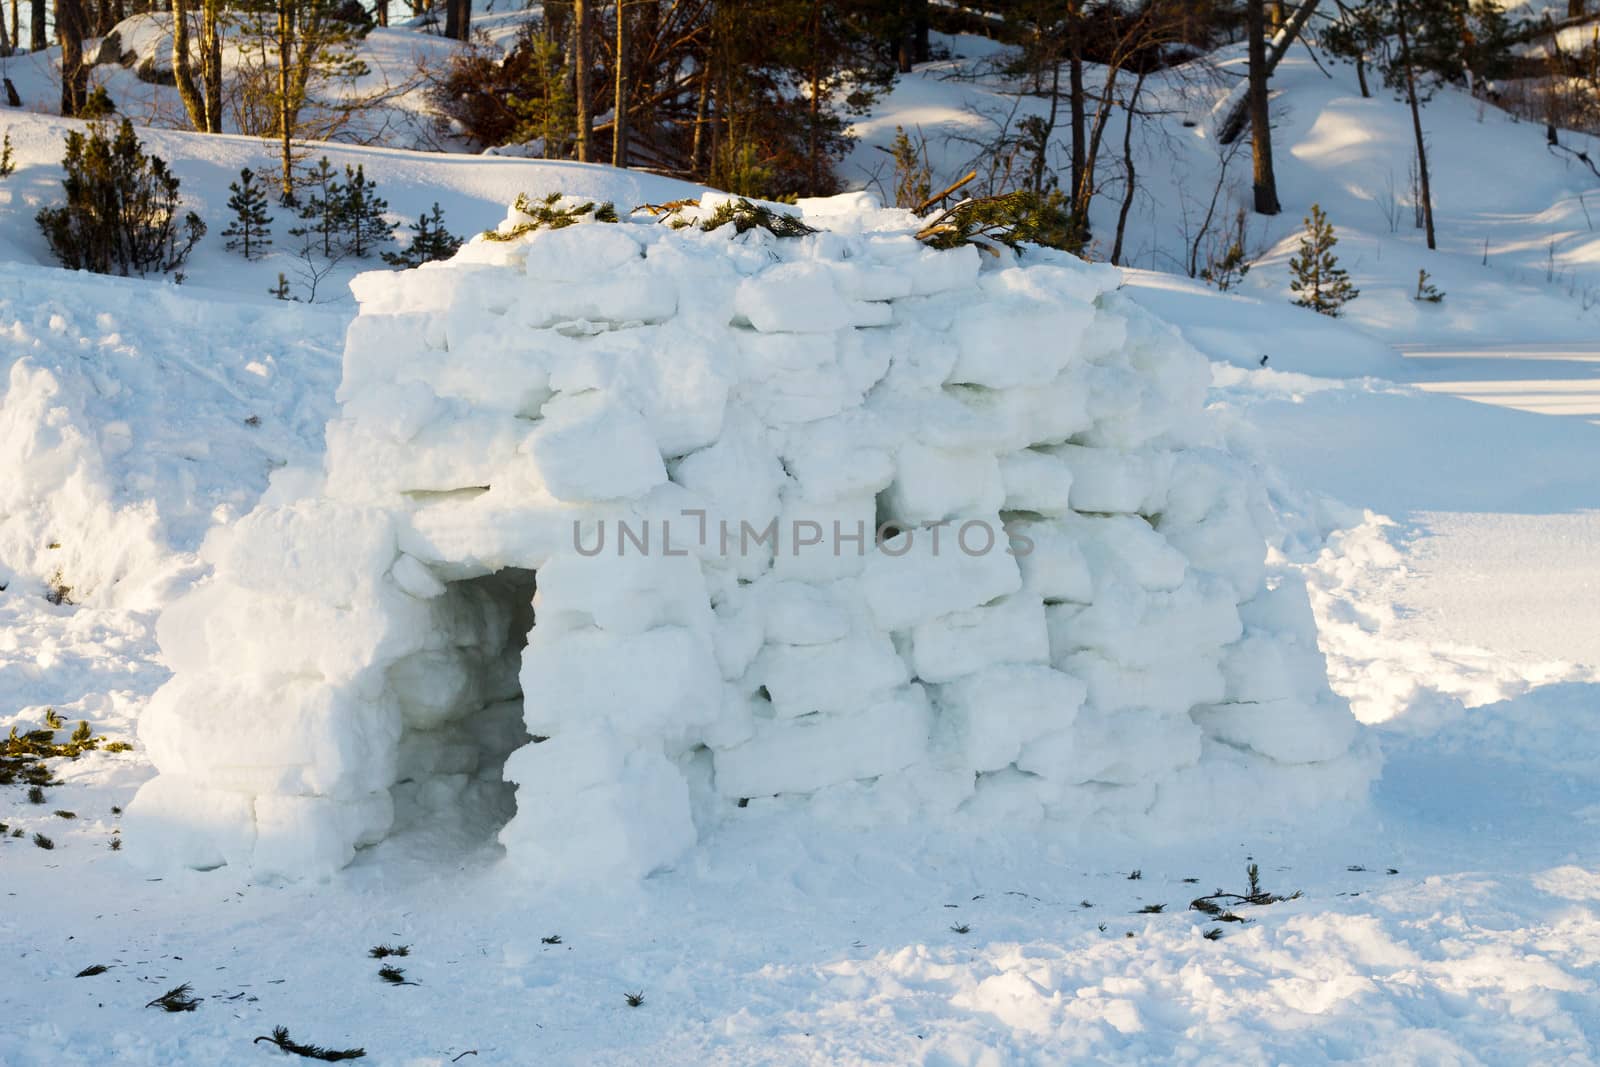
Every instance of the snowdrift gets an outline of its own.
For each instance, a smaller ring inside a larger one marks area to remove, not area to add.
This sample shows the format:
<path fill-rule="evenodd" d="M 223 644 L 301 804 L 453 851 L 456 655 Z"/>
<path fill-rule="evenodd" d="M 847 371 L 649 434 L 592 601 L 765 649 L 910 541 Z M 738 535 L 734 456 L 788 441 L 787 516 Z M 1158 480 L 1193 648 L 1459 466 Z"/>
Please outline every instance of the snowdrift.
<path fill-rule="evenodd" d="M 911 216 L 850 198 L 804 204 L 813 236 L 671 226 L 645 216 L 473 242 L 448 264 L 362 277 L 320 483 L 295 495 L 285 483 L 203 547 L 216 573 L 161 616 L 161 651 L 175 671 L 139 723 L 158 772 L 129 809 L 136 852 L 195 867 L 244 864 L 259 876 L 323 876 L 396 828 L 473 814 L 532 878 L 561 881 L 640 877 L 675 860 L 715 823 L 777 804 L 855 823 L 914 817 L 975 824 L 1044 818 L 1153 835 L 1360 797 L 1371 770 L 1347 707 L 1330 692 L 1302 582 L 1264 564 L 1273 519 L 1248 468 L 1221 450 L 1203 411 L 1209 365 L 1166 327 L 1117 292 L 1118 273 L 1049 251 L 932 250 L 911 237 Z M 692 223 L 716 208 L 711 194 L 675 217 Z"/>
<path fill-rule="evenodd" d="M 225 305 L 188 289 L 0 262 L 0 582 L 14 596 L 37 594 L 50 584 L 79 604 L 144 611 L 156 608 L 198 573 L 193 555 L 212 524 L 231 521 L 254 505 L 271 469 L 317 455 L 337 372 L 338 314 L 268 302 Z"/>

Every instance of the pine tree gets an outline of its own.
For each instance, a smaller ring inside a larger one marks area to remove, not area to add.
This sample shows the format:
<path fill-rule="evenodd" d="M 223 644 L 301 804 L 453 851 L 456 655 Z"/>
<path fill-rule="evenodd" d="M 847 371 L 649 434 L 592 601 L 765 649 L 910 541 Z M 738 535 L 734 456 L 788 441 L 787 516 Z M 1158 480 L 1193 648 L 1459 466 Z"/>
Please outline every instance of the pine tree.
<path fill-rule="evenodd" d="M 376 183 L 365 178 L 364 167 L 358 166 L 353 170 L 347 165 L 340 222 L 347 252 L 359 258 L 364 258 L 380 246 L 393 240 L 392 227 L 383 216 L 388 209 L 387 201 L 376 194 Z"/>
<path fill-rule="evenodd" d="M 47 241 L 63 267 L 122 275 L 177 271 L 206 230 L 204 222 L 192 211 L 181 214 L 180 182 L 161 158 L 146 153 L 130 122 L 124 119 L 114 132 L 106 124 L 91 124 L 86 131 L 67 131 L 63 186 L 66 204 L 42 208 L 35 217 Z"/>
<path fill-rule="evenodd" d="M 289 301 L 292 299 L 290 295 L 289 283 L 284 272 L 279 272 L 276 286 L 268 290 L 269 294 L 282 301 Z"/>
<path fill-rule="evenodd" d="M 253 172 L 248 167 L 241 170 L 239 182 L 229 183 L 231 195 L 226 205 L 235 213 L 235 218 L 221 234 L 228 239 L 225 246 L 231 250 L 239 249 L 247 260 L 261 256 L 266 246 L 271 244 L 270 227 L 272 220 L 266 211 L 267 195 Z"/>
<path fill-rule="evenodd" d="M 338 250 L 337 239 L 343 227 L 343 214 L 346 202 L 346 193 L 328 159 L 324 156 L 304 178 L 302 184 L 308 191 L 299 214 L 301 220 L 309 224 L 290 230 L 291 235 L 306 238 L 309 244 L 312 237 L 319 239 L 324 258 L 332 258 Z"/>
<path fill-rule="evenodd" d="M 1300 241 L 1299 254 L 1289 260 L 1292 274 L 1291 290 L 1298 294 L 1295 304 L 1337 318 L 1342 306 L 1360 294 L 1350 283 L 1347 272 L 1338 266 L 1338 261 L 1332 250 L 1338 241 L 1333 228 L 1319 205 L 1313 203 L 1310 216 L 1305 219 L 1306 232 Z"/>
<path fill-rule="evenodd" d="M 16 166 L 13 151 L 13 147 L 7 130 L 0 141 L 0 178 L 8 177 L 15 172 Z"/>
<path fill-rule="evenodd" d="M 393 267 L 414 268 L 423 263 L 446 259 L 454 255 L 463 241 L 444 228 L 442 213 L 439 204 L 434 202 L 431 213 L 423 213 L 411 227 L 412 237 L 407 247 L 399 253 L 387 252 L 382 253 L 382 259 Z"/>
<path fill-rule="evenodd" d="M 1419 302 L 1442 303 L 1446 294 L 1433 285 L 1430 274 L 1424 269 L 1420 269 L 1416 292 L 1414 299 Z"/>

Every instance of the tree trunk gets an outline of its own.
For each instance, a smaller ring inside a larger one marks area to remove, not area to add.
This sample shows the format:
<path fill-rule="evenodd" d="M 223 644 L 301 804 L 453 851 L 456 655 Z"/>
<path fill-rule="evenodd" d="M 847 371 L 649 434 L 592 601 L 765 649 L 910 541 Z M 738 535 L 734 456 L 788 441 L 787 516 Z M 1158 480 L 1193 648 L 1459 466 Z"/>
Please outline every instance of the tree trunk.
<path fill-rule="evenodd" d="M 576 159 L 587 163 L 590 159 L 592 124 L 590 90 L 588 0 L 574 0 L 573 9 L 574 55 L 574 94 L 576 118 Z"/>
<path fill-rule="evenodd" d="M 223 82 L 221 48 L 221 0 L 203 0 L 202 17 L 202 58 L 205 101 L 206 131 L 213 133 L 223 133 Z"/>
<path fill-rule="evenodd" d="M 3 6 L 0 6 L 0 55 L 9 56 L 13 54 L 11 42 L 15 35 L 15 29 L 8 33 L 5 24 L 5 14 Z M 13 0 L 13 11 L 15 8 L 15 0 Z"/>
<path fill-rule="evenodd" d="M 471 0 L 446 0 L 446 15 L 445 36 L 465 42 L 470 38 Z"/>
<path fill-rule="evenodd" d="M 896 39 L 894 43 L 898 71 L 903 74 L 912 72 L 915 61 L 925 61 L 926 57 L 921 54 L 921 39 L 926 33 L 926 13 L 924 0 L 899 0 L 896 6 Z"/>
<path fill-rule="evenodd" d="M 1264 0 L 1247 0 L 1248 63 L 1249 67 L 1248 104 L 1253 160 L 1253 191 L 1255 212 L 1265 215 L 1275 215 L 1281 210 L 1277 195 L 1271 150 L 1271 135 L 1267 86 L 1269 72 L 1266 66 Z"/>
<path fill-rule="evenodd" d="M 628 164 L 628 108 L 629 90 L 628 77 L 630 41 L 629 36 L 629 18 L 625 8 L 625 0 L 616 0 L 616 18 L 617 22 L 615 67 L 612 163 L 614 167 L 625 168 Z"/>
<path fill-rule="evenodd" d="M 1069 104 L 1071 131 L 1071 179 L 1075 205 L 1078 192 L 1085 183 L 1087 141 L 1086 100 L 1084 82 L 1083 37 L 1081 14 L 1081 0 L 1069 0 L 1067 11 L 1069 42 Z M 1089 219 L 1085 216 L 1075 217 L 1078 241 L 1086 246 L 1090 232 Z"/>
<path fill-rule="evenodd" d="M 821 0 L 811 0 L 810 30 L 811 34 L 807 139 L 808 195 L 816 195 L 819 178 L 819 137 L 821 94 Z"/>
<path fill-rule="evenodd" d="M 1106 68 L 1104 86 L 1096 102 L 1096 110 L 1090 131 L 1084 160 L 1082 184 L 1074 191 L 1073 214 L 1081 233 L 1081 238 L 1086 246 L 1089 230 L 1090 209 L 1097 190 L 1095 183 L 1098 155 L 1108 121 L 1115 104 L 1114 94 L 1117 81 L 1124 68 L 1112 64 Z"/>
<path fill-rule="evenodd" d="M 1142 68 L 1126 102 L 1126 122 L 1123 146 L 1123 161 L 1125 173 L 1125 189 L 1119 212 L 1110 262 L 1114 265 L 1121 265 L 1126 225 L 1137 188 L 1135 167 L 1132 149 L 1132 130 L 1139 98 L 1146 75 Z"/>
<path fill-rule="evenodd" d="M 700 72 L 696 114 L 690 149 L 689 172 L 691 178 L 696 178 L 701 174 L 702 148 L 707 121 L 710 92 L 712 80 L 709 68 L 703 66 Z"/>
<path fill-rule="evenodd" d="M 1371 97 L 1366 75 L 1366 65 L 1364 55 L 1357 55 L 1355 65 L 1359 88 L 1362 96 L 1365 99 Z"/>
<path fill-rule="evenodd" d="M 176 87 L 188 117 L 192 129 L 203 132 L 208 128 L 205 104 L 194 79 L 189 34 L 190 0 L 172 0 L 172 65 Z"/>
<path fill-rule="evenodd" d="M 1306 0 L 1296 9 L 1285 27 L 1274 39 L 1271 52 L 1267 54 L 1265 65 L 1265 78 L 1270 79 L 1271 75 L 1318 5 L 1319 0 Z M 1243 131 L 1249 114 L 1248 97 L 1247 93 L 1245 98 L 1238 101 L 1218 127 L 1218 142 L 1225 145 L 1233 143 Z"/>
<path fill-rule="evenodd" d="M 389 5 L 388 0 L 375 0 L 374 9 L 374 17 L 377 25 L 381 27 L 389 27 Z"/>
<path fill-rule="evenodd" d="M 35 53 L 43 51 L 48 47 L 46 34 L 47 26 L 47 9 L 46 0 L 31 0 L 30 15 L 30 51 Z"/>
<path fill-rule="evenodd" d="M 1404 0 L 1397 0 L 1396 9 L 1397 34 L 1400 47 L 1400 59 L 1404 69 L 1407 95 L 1412 118 L 1419 170 L 1419 180 L 1427 246 L 1431 250 L 1436 249 L 1436 244 L 1430 185 L 1423 128 L 1420 119 L 1420 108 L 1416 92 L 1414 73 L 1411 61 L 1406 24 L 1406 14 Z"/>
<path fill-rule="evenodd" d="M 62 48 L 61 114 L 67 117 L 76 116 L 87 100 L 88 68 L 84 62 L 83 45 L 86 29 L 82 0 L 56 0 L 55 11 L 56 32 Z"/>
<path fill-rule="evenodd" d="M 281 157 L 281 184 L 282 203 L 289 204 L 295 203 L 292 142 L 298 110 L 293 97 L 292 64 L 295 26 L 293 0 L 277 0 L 276 42 L 279 61 L 277 75 L 278 111 Z"/>
<path fill-rule="evenodd" d="M 1049 107 L 1044 120 L 1037 152 L 1031 166 L 1030 183 L 1033 194 L 1042 196 L 1044 192 L 1045 179 L 1048 161 L 1047 151 L 1058 121 L 1059 109 L 1060 73 L 1061 64 L 1053 59 L 1051 63 L 1051 85 L 1049 97 Z"/>

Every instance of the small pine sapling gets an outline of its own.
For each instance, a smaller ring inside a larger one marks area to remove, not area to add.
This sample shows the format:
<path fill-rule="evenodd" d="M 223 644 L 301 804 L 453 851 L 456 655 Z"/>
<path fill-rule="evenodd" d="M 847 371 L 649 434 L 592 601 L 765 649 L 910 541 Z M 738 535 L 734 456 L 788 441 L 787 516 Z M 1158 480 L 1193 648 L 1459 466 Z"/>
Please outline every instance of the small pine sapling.
<path fill-rule="evenodd" d="M 894 166 L 894 206 L 915 210 L 923 210 L 931 194 L 931 169 L 926 138 L 920 132 L 914 141 L 901 126 L 897 126 L 895 139 L 885 151 L 891 156 Z"/>
<path fill-rule="evenodd" d="M 44 723 L 47 728 L 53 731 L 60 729 L 64 726 L 64 721 L 53 707 L 47 708 L 44 717 Z"/>
<path fill-rule="evenodd" d="M 382 252 L 382 259 L 391 266 L 405 268 L 415 268 L 423 263 L 448 259 L 460 248 L 463 241 L 444 228 L 441 207 L 435 201 L 431 211 L 423 213 L 411 227 L 411 239 L 406 248 L 398 252 Z"/>
<path fill-rule="evenodd" d="M 1232 238 L 1218 255 L 1215 247 L 1208 255 L 1208 262 L 1199 272 L 1199 278 L 1221 291 L 1227 291 L 1238 286 L 1249 272 L 1251 267 L 1245 247 L 1247 236 L 1247 215 L 1241 207 L 1233 229 Z"/>
<path fill-rule="evenodd" d="M 358 258 L 365 258 L 382 245 L 393 241 L 392 228 L 384 216 L 388 209 L 387 201 L 377 195 L 375 182 L 366 179 L 363 166 L 359 165 L 352 170 L 347 164 L 341 222 L 345 246 L 349 253 Z"/>
<path fill-rule="evenodd" d="M 306 176 L 303 183 L 309 191 L 298 215 L 305 225 L 289 230 L 291 235 L 304 238 L 308 248 L 320 245 L 322 256 L 331 258 L 337 250 L 336 244 L 343 227 L 343 213 L 347 201 L 344 187 L 337 181 L 337 173 L 325 155 Z"/>
<path fill-rule="evenodd" d="M 645 1001 L 644 991 L 640 990 L 635 992 L 625 993 L 625 1001 L 629 1007 L 637 1007 L 642 1006 Z"/>
<path fill-rule="evenodd" d="M 1306 231 L 1300 242 L 1298 254 L 1290 259 L 1291 289 L 1297 295 L 1296 306 L 1306 307 L 1331 317 L 1339 317 L 1343 305 L 1359 296 L 1359 291 L 1349 283 L 1348 272 L 1338 266 L 1338 261 L 1332 250 L 1338 242 L 1334 229 L 1319 205 L 1313 203 L 1310 214 L 1304 221 Z"/>
<path fill-rule="evenodd" d="M 229 184 L 231 195 L 226 204 L 234 213 L 234 219 L 223 232 L 228 250 L 239 250 L 247 261 L 263 255 L 266 246 L 271 244 L 270 229 L 272 218 L 267 212 L 267 194 L 251 168 L 243 168 L 238 181 Z"/>
<path fill-rule="evenodd" d="M 82 970 L 75 975 L 76 978 L 80 978 L 96 976 L 107 972 L 109 968 L 105 965 L 99 964 L 95 964 L 87 967 Z"/>
<path fill-rule="evenodd" d="M 55 846 L 52 839 L 41 833 L 35 832 L 32 837 L 33 843 L 39 848 L 45 850 L 53 850 Z"/>
<path fill-rule="evenodd" d="M 1420 269 L 1417 285 L 1416 293 L 1414 297 L 1415 301 L 1437 304 L 1443 302 L 1446 294 L 1433 285 L 1429 273 L 1424 269 Z"/>
<path fill-rule="evenodd" d="M 950 931 L 957 934 L 965 934 L 970 933 L 971 929 L 970 925 L 966 923 L 956 923 L 949 927 Z"/>
<path fill-rule="evenodd" d="M 418 983 L 406 979 L 404 969 L 390 965 L 385 965 L 378 970 L 378 978 L 392 985 L 415 985 Z"/>
<path fill-rule="evenodd" d="M 409 956 L 410 945 L 390 946 L 386 944 L 381 944 L 369 949 L 369 958 L 380 959 L 391 957 L 405 957 Z"/>
<path fill-rule="evenodd" d="M 280 301 L 289 301 L 293 299 L 290 292 L 288 279 L 283 272 L 279 272 L 276 286 L 266 291 Z M 297 233 L 293 229 L 290 233 Z"/>
<path fill-rule="evenodd" d="M 1148 904 L 1139 909 L 1139 914 L 1160 914 L 1164 913 L 1165 905 L 1161 903 L 1156 903 L 1152 904 Z"/>
<path fill-rule="evenodd" d="M 46 796 L 42 788 L 38 785 L 29 786 L 26 796 L 29 803 L 41 805 L 46 802 Z"/>
<path fill-rule="evenodd" d="M 12 144 L 9 137 L 9 131 L 6 131 L 0 141 L 0 178 L 8 177 L 14 173 L 16 169 Z"/>
<path fill-rule="evenodd" d="M 562 937 L 556 934 L 541 937 L 541 943 L 545 945 L 559 945 L 563 943 Z"/>

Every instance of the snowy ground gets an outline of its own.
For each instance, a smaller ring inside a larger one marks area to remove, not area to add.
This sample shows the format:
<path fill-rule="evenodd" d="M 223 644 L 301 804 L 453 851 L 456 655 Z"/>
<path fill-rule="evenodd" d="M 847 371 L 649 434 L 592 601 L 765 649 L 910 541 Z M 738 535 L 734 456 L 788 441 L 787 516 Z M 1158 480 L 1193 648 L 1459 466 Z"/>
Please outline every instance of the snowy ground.
<path fill-rule="evenodd" d="M 1400 303 L 1418 252 L 1410 234 L 1349 234 L 1352 264 L 1394 263 L 1341 324 L 1286 307 L 1281 264 L 1252 275 L 1256 302 L 1217 297 L 1172 277 L 1131 272 L 1128 286 L 1215 360 L 1213 402 L 1236 444 L 1269 467 L 1288 558 L 1305 568 L 1334 685 L 1350 699 L 1386 758 L 1368 810 L 1312 813 L 1299 834 L 1238 839 L 1224 810 L 1196 813 L 1191 839 L 1157 845 L 1103 839 L 1087 827 L 969 839 L 910 828 L 846 834 L 774 811 L 723 831 L 675 869 L 638 887 L 578 897 L 535 891 L 506 877 L 486 836 L 447 826 L 390 839 L 324 885 L 248 885 L 226 870 L 149 880 L 109 845 L 120 808 L 152 771 L 139 752 L 91 755 L 65 768 L 42 806 L 0 787 L 0 821 L 24 835 L 0 840 L 0 1064 L 278 1063 L 254 1038 L 284 1024 L 301 1041 L 365 1048 L 373 1064 L 917 1064 L 940 1067 L 1110 1062 L 1590 1063 L 1600 1061 L 1600 562 L 1600 367 L 1580 292 L 1537 280 L 1545 237 L 1559 221 L 1565 269 L 1581 275 L 1592 249 L 1564 168 L 1542 164 L 1532 183 L 1447 167 L 1441 197 L 1462 236 L 1443 277 L 1449 318 Z M 23 169 L 0 190 L 5 299 L 0 324 L 0 546 L 0 729 L 37 727 L 48 707 L 124 739 L 165 671 L 154 659 L 153 611 L 196 570 L 192 553 L 207 523 L 247 509 L 275 466 L 315 461 L 348 310 L 283 309 L 260 295 L 280 265 L 240 265 L 217 247 L 203 249 L 184 288 L 80 279 L 47 269 L 29 217 L 52 182 L 59 120 L 11 116 Z M 1295 55 L 1286 61 L 1285 198 L 1301 213 L 1322 169 L 1361 167 L 1334 220 L 1382 224 L 1371 194 L 1404 159 L 1383 148 L 1403 114 L 1389 99 L 1361 102 Z M 622 187 L 603 170 L 338 148 L 335 161 L 364 159 L 408 216 L 438 196 L 462 229 L 491 224 L 520 187 L 666 200 L 661 185 Z M 215 223 L 227 178 L 266 152 L 243 138 L 214 138 L 179 170 Z M 1541 135 L 1445 97 L 1430 110 L 1466 125 L 1484 159 L 1525 170 L 1513 147 Z M 1186 907 L 1203 892 L 1243 890 L 1248 862 L 1259 863 L 1264 887 L 1300 899 L 1238 911 L 1251 922 L 1221 925 Z M 1466 203 L 1468 179 L 1502 192 L 1505 274 L 1481 271 L 1467 219 L 1495 205 Z M 98 576 L 78 605 L 45 602 L 48 553 L 67 553 Z M 368 948 L 409 943 L 405 987 L 380 983 Z M 165 1014 L 143 1005 L 183 981 L 203 1000 L 194 1014 Z M 177 160 L 186 140 L 163 132 L 152 141 Z"/>
<path fill-rule="evenodd" d="M 146 881 L 109 842 L 120 807 L 149 772 L 137 753 L 91 756 L 68 769 L 42 809 L 6 789 L 0 821 L 54 838 L 51 852 L 16 838 L 0 843 L 6 897 L 0 939 L 9 949 L 0 998 L 14 1024 L 0 1034 L 0 1063 L 234 1063 L 277 1054 L 248 1040 L 285 1024 L 297 1039 L 368 1049 L 368 1063 L 437 1064 L 476 1048 L 478 1063 L 812 1063 L 1309 1062 L 1328 1059 L 1414 1063 L 1594 1062 L 1600 1055 L 1600 872 L 1593 852 L 1600 816 L 1600 745 L 1591 726 L 1600 697 L 1594 602 L 1600 431 L 1580 417 L 1518 412 L 1395 383 L 1317 380 L 1218 365 L 1214 404 L 1280 473 L 1278 504 L 1299 531 L 1286 550 L 1305 561 L 1335 682 L 1373 728 L 1387 759 L 1369 811 L 1331 814 L 1303 834 L 1240 840 L 1226 834 L 1227 811 L 1197 813 L 1192 840 L 1158 846 L 1106 840 L 1065 827 L 1052 839 L 1002 835 L 979 841 L 916 831 L 826 832 L 778 812 L 729 829 L 644 887 L 579 898 L 531 892 L 496 868 L 494 850 L 442 829 L 391 839 L 328 885 L 248 886 L 224 870 Z M 47 702 L 113 736 L 129 736 L 141 702 L 164 673 L 150 662 L 148 617 L 111 608 L 51 606 L 29 591 L 4 595 L 6 722 L 35 725 Z M 1267 889 L 1303 897 L 1241 912 L 1251 923 L 1219 926 L 1186 905 L 1216 887 L 1241 892 L 1252 859 Z M 381 942 L 412 944 L 403 988 L 380 983 L 366 949 Z M 167 1015 L 142 1005 L 183 981 L 205 999 L 195 1014 Z M 1461 469 L 1437 468 L 1428 450 L 1434 437 L 1484 446 Z M 1501 360 L 1494 373 L 1538 389 L 1548 360 Z M 1398 366 L 1435 381 L 1437 366 L 1408 359 Z M 1394 521 L 1344 506 L 1380 502 Z M 71 977 L 94 962 L 111 968 L 96 978 Z"/>

